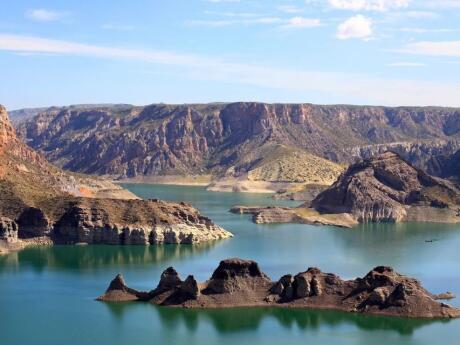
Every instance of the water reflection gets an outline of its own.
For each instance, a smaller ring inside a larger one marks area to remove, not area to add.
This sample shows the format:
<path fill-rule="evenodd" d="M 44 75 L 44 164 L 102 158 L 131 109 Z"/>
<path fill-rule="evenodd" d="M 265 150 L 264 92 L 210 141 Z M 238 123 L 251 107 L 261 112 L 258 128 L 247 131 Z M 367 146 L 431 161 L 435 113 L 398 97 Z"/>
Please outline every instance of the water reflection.
<path fill-rule="evenodd" d="M 0 257 L 0 269 L 10 269 L 21 266 L 20 268 L 29 267 L 38 272 L 51 268 L 68 269 L 76 269 L 112 267 L 120 267 L 125 268 L 135 266 L 144 266 L 150 263 L 161 264 L 180 261 L 195 255 L 200 255 L 207 252 L 217 245 L 217 242 L 194 245 L 175 245 L 169 244 L 165 245 L 145 246 L 110 246 L 106 245 L 72 246 L 32 247 L 19 252 Z"/>
<path fill-rule="evenodd" d="M 219 334 L 236 333 L 243 331 L 255 331 L 264 326 L 264 321 L 275 320 L 282 328 L 290 330 L 296 328 L 304 331 L 313 330 L 319 330 L 324 327 L 337 328 L 344 326 L 349 327 L 355 327 L 361 330 L 370 331 L 389 331 L 401 335 L 411 335 L 415 330 L 428 325 L 451 322 L 451 320 L 408 319 L 389 317 L 373 316 L 326 310 L 310 310 L 279 308 L 247 308 L 213 309 L 206 310 L 194 309 L 168 308 L 142 304 L 138 302 L 132 303 L 105 303 L 113 316 L 121 322 L 125 315 L 128 319 L 139 308 L 151 308 L 159 317 L 162 328 L 169 332 L 173 332 L 184 326 L 191 332 L 197 332 L 202 323 L 210 323 Z"/>

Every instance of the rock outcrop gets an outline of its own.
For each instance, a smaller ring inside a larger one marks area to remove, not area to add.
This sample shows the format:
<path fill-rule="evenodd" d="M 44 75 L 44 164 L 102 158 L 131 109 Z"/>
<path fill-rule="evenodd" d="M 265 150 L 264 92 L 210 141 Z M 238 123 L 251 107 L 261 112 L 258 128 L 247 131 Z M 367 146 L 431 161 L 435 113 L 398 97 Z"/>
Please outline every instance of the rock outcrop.
<path fill-rule="evenodd" d="M 363 158 L 394 148 L 407 159 L 423 168 L 426 160 L 434 154 L 451 154 L 453 149 L 459 150 L 460 128 L 460 110 L 453 108 L 418 107 L 401 107 L 397 108 L 365 106 L 294 104 L 267 104 L 251 102 L 242 102 L 227 104 L 150 105 L 143 107 L 125 105 L 93 106 L 73 106 L 40 111 L 38 115 L 17 125 L 19 134 L 34 148 L 45 153 L 49 160 L 69 170 L 87 173 L 125 177 L 161 175 L 195 175 L 208 174 L 219 175 L 227 173 L 237 176 L 253 171 L 250 175 L 257 179 L 296 179 L 300 175 L 290 176 L 297 166 L 291 164 L 295 159 L 270 161 L 271 152 L 277 152 L 279 146 L 302 151 L 337 162 L 351 163 L 356 157 Z M 331 170 L 319 174 L 329 179 Z"/>
<path fill-rule="evenodd" d="M 70 174 L 51 165 L 40 155 L 20 141 L 9 121 L 5 108 L 0 106 L 0 211 L 1 220 L 0 241 L 11 243 L 16 238 L 24 243 L 47 243 L 130 244 L 141 245 L 163 243 L 190 244 L 227 238 L 232 235 L 202 215 L 190 205 L 183 203 L 175 203 L 156 200 L 141 200 L 129 192 L 110 182 L 87 176 Z M 13 248 L 22 248 L 20 244 Z"/>
<path fill-rule="evenodd" d="M 425 290 L 417 280 L 397 273 L 390 267 L 379 266 L 370 271 L 366 276 L 352 280 L 343 280 L 335 274 L 324 273 L 317 268 L 309 268 L 304 272 L 293 275 L 287 274 L 274 283 L 262 272 L 256 262 L 238 259 L 222 260 L 209 281 L 199 284 L 191 275 L 183 282 L 173 268 L 169 268 L 163 273 L 158 287 L 150 292 L 141 292 L 128 288 L 119 274 L 113 281 L 105 293 L 97 300 L 108 301 L 141 300 L 164 306 L 179 306 L 187 308 L 210 308 L 270 306 L 296 308 L 321 309 L 331 309 L 369 314 L 418 318 L 447 318 L 460 317 L 460 310 L 435 300 L 439 297 Z"/>
<path fill-rule="evenodd" d="M 318 195 L 312 202 L 313 208 L 322 213 L 347 213 L 352 215 L 360 222 L 396 222 L 408 220 L 434 221 L 445 222 L 459 222 L 460 193 L 450 182 L 429 175 L 404 160 L 398 154 L 387 152 L 359 162 L 350 166 L 331 187 Z"/>
<path fill-rule="evenodd" d="M 0 217 L 0 240 L 3 240 L 9 243 L 13 243 L 17 241 L 18 237 L 18 227 L 17 223 L 10 219 L 5 217 Z"/>
<path fill-rule="evenodd" d="M 428 160 L 427 165 L 427 171 L 431 174 L 442 177 L 442 178 L 451 179 L 455 182 L 460 186 L 460 150 L 459 150 L 451 154 L 446 154 L 433 156 Z"/>

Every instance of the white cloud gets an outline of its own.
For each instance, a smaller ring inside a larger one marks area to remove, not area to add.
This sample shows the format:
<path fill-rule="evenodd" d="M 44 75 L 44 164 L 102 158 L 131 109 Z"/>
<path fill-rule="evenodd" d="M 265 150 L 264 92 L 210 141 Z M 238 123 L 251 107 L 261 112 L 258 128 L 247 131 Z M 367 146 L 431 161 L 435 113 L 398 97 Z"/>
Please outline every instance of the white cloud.
<path fill-rule="evenodd" d="M 292 29 L 311 28 L 315 27 L 322 26 L 320 19 L 312 18 L 306 18 L 297 16 L 289 19 L 284 19 L 277 17 L 265 17 L 245 19 L 205 20 L 193 20 L 185 22 L 185 24 L 191 26 L 218 27 L 224 27 L 236 25 L 278 25 L 279 28 L 284 29 Z"/>
<path fill-rule="evenodd" d="M 443 28 L 435 29 L 431 29 L 415 27 L 404 27 L 397 30 L 397 31 L 413 33 L 419 34 L 428 33 L 437 33 L 454 32 L 458 30 Z"/>
<path fill-rule="evenodd" d="M 67 16 L 67 12 L 61 12 L 43 9 L 31 9 L 26 12 L 26 17 L 35 21 L 48 22 L 56 21 L 60 20 L 66 16 Z"/>
<path fill-rule="evenodd" d="M 353 38 L 368 39 L 372 36 L 373 32 L 372 25 L 372 19 L 365 17 L 361 15 L 355 15 L 339 25 L 337 29 L 336 37 L 339 39 L 351 39 Z"/>
<path fill-rule="evenodd" d="M 261 18 L 241 19 L 217 20 L 192 20 L 185 22 L 186 25 L 194 26 L 217 27 L 223 27 L 235 25 L 258 25 L 256 24 L 266 25 L 280 23 L 282 22 L 282 19 L 277 17 L 259 17 Z"/>
<path fill-rule="evenodd" d="M 107 59 L 122 59 L 167 66 L 176 66 L 181 68 L 181 75 L 194 80 L 205 80 L 241 84 L 290 91 L 297 91 L 307 94 L 320 93 L 325 95 L 333 102 L 361 102 L 369 104 L 400 105 L 431 105 L 460 106 L 460 83 L 396 79 L 373 78 L 357 74 L 333 73 L 272 67 L 265 67 L 259 64 L 235 63 L 219 59 L 200 56 L 163 51 L 144 49 L 132 49 L 119 47 L 101 46 L 35 37 L 16 35 L 0 34 L 0 50 L 18 53 L 40 53 L 67 56 L 82 56 Z"/>
<path fill-rule="evenodd" d="M 408 7 L 411 0 L 328 0 L 329 6 L 335 9 L 346 10 L 358 11 L 362 10 L 371 11 L 378 11 L 383 12 L 394 9 L 399 9 Z"/>
<path fill-rule="evenodd" d="M 395 67 L 423 67 L 427 65 L 423 63 L 409 62 L 394 62 L 396 63 L 391 63 L 386 66 Z"/>
<path fill-rule="evenodd" d="M 399 52 L 418 55 L 436 56 L 453 57 L 460 57 L 460 41 L 421 41 L 407 44 L 401 49 L 397 51 Z"/>
<path fill-rule="evenodd" d="M 425 11 L 408 11 L 403 13 L 408 17 L 413 18 L 417 18 L 434 19 L 439 18 L 440 15 L 439 14 L 435 12 Z"/>
<path fill-rule="evenodd" d="M 423 4 L 425 7 L 438 9 L 443 8 L 450 8 L 459 9 L 460 7 L 460 0 L 433 0 L 429 1 L 425 1 Z"/>
<path fill-rule="evenodd" d="M 285 24 L 280 27 L 287 29 L 291 29 L 310 28 L 317 27 L 322 25 L 320 19 L 308 18 L 301 17 L 297 16 L 292 18 L 288 20 L 286 24 Z"/>

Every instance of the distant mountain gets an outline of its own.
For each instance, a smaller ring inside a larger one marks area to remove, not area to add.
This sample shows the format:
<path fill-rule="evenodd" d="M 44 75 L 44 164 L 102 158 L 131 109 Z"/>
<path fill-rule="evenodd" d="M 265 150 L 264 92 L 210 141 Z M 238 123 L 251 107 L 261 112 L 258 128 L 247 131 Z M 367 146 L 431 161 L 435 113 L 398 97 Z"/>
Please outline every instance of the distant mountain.
<path fill-rule="evenodd" d="M 78 106 L 48 109 L 17 125 L 18 134 L 32 147 L 40 151 L 52 162 L 66 169 L 79 172 L 120 177 L 171 175 L 189 175 L 240 176 L 252 172 L 255 177 L 271 179 L 278 174 L 263 168 L 270 159 L 269 149 L 281 146 L 294 150 L 298 150 L 336 162 L 348 164 L 358 159 L 391 149 L 417 165 L 425 167 L 428 160 L 434 155 L 449 155 L 460 149 L 460 109 L 431 107 L 404 107 L 396 108 L 367 106 L 292 104 L 268 104 L 248 102 L 225 104 L 221 103 L 172 105 L 160 104 L 141 107 L 125 105 L 121 107 L 108 105 L 89 107 Z"/>

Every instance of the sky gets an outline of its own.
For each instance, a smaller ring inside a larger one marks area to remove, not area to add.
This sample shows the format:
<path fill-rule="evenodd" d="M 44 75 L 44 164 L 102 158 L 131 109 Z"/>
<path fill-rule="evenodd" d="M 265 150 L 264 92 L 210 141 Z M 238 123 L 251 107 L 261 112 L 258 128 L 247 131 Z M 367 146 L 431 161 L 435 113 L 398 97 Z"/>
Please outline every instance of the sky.
<path fill-rule="evenodd" d="M 34 0 L 1 0 L 0 27 L 0 102 L 9 109 L 89 103 L 127 103 L 141 105 L 155 103 L 197 103 L 247 101 L 332 104 L 339 103 L 395 106 L 418 105 L 460 106 L 460 0 L 151 0 L 94 0 L 90 1 Z"/>

